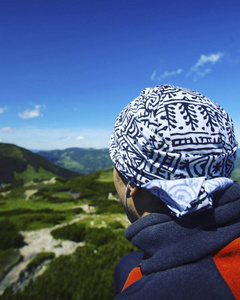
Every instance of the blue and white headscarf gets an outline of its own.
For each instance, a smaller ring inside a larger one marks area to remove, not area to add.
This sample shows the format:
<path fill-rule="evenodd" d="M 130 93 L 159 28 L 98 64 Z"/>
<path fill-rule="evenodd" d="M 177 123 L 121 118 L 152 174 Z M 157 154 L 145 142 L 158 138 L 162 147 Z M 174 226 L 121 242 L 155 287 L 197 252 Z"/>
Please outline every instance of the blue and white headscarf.
<path fill-rule="evenodd" d="M 225 189 L 234 182 L 229 178 L 234 168 L 234 161 L 236 157 L 237 146 L 232 121 L 229 115 L 216 103 L 195 91 L 168 85 L 160 85 L 153 88 L 144 89 L 139 96 L 128 104 L 119 115 L 116 121 L 113 133 L 111 137 L 110 156 L 117 170 L 121 173 L 131 182 L 150 191 L 164 201 L 174 214 L 179 217 L 187 213 L 191 213 L 212 207 L 212 196 L 214 192 Z"/>

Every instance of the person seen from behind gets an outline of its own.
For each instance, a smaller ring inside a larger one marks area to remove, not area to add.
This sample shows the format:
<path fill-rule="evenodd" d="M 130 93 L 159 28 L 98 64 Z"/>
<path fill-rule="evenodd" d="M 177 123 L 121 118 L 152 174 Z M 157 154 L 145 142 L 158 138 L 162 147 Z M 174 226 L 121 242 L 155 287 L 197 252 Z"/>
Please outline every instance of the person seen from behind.
<path fill-rule="evenodd" d="M 240 184 L 230 179 L 236 157 L 237 147 L 232 120 L 225 110 L 216 103 L 196 91 L 169 85 L 161 85 L 144 89 L 137 98 L 130 102 L 122 111 L 117 118 L 111 138 L 110 156 L 114 164 L 114 184 L 131 224 L 126 231 L 125 235 L 139 250 L 123 257 L 117 265 L 114 276 L 114 286 L 116 299 L 225 299 L 240 299 Z"/>

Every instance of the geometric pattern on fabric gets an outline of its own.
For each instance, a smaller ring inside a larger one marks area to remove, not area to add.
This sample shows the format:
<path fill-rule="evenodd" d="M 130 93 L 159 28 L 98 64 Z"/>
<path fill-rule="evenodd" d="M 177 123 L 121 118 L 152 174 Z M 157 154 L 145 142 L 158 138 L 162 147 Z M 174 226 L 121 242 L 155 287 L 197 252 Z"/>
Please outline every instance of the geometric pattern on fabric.
<path fill-rule="evenodd" d="M 169 189 L 169 184 L 177 186 L 185 180 L 186 187 L 188 178 L 200 178 L 198 183 L 215 178 L 224 178 L 218 183 L 220 187 L 229 186 L 229 181 L 223 182 L 225 177 L 230 177 L 233 170 L 237 147 L 232 120 L 225 110 L 216 103 L 198 92 L 169 85 L 160 85 L 153 88 L 148 88 L 142 91 L 140 95 L 128 104 L 121 112 L 116 120 L 110 143 L 110 156 L 117 170 L 121 173 L 130 181 L 141 187 L 148 189 L 158 196 L 166 194 Z M 166 195 L 166 204 L 178 217 L 192 210 L 193 205 L 198 210 L 212 206 L 211 196 L 205 193 L 204 186 L 196 183 L 198 187 L 195 198 L 188 200 L 182 207 L 178 207 L 179 199 L 172 199 Z M 161 180 L 160 184 L 152 185 L 152 183 Z M 201 204 L 196 206 L 196 202 Z"/>
<path fill-rule="evenodd" d="M 148 88 L 142 91 L 140 95 L 126 106 L 117 118 L 111 139 L 110 148 L 110 155 L 116 168 L 126 177 L 140 186 L 148 181 L 161 178 L 169 180 L 174 179 L 199 177 L 202 176 L 209 178 L 222 177 L 230 177 L 234 167 L 234 161 L 236 157 L 237 143 L 235 138 L 232 120 L 228 114 L 216 103 L 199 93 L 191 90 L 168 85 L 162 85 L 152 88 Z"/>

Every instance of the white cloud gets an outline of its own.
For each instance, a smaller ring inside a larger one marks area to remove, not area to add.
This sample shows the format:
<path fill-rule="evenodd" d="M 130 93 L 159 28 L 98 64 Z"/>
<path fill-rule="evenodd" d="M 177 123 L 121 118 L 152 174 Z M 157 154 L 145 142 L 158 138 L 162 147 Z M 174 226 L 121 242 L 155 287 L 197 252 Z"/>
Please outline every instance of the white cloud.
<path fill-rule="evenodd" d="M 43 116 L 40 111 L 40 107 L 41 106 L 37 105 L 36 104 L 35 109 L 31 110 L 26 109 L 28 110 L 26 110 L 22 113 L 17 114 L 20 115 L 18 116 L 24 119 L 28 119 L 35 118 L 41 116 Z"/>
<path fill-rule="evenodd" d="M 178 70 L 170 72 L 168 71 L 164 72 L 161 77 L 164 78 L 177 75 L 182 73 L 183 71 L 184 70 L 179 68 Z"/>
<path fill-rule="evenodd" d="M 208 68 L 202 71 L 198 71 L 198 76 L 203 77 L 207 74 L 211 72 L 211 70 L 212 69 Z"/>
<path fill-rule="evenodd" d="M 214 65 L 221 60 L 221 58 L 226 54 L 219 52 L 218 53 L 214 53 L 207 55 L 202 54 L 195 64 L 191 67 L 189 71 L 186 75 L 187 77 L 191 75 L 192 75 L 194 80 L 197 80 L 197 78 L 202 77 L 211 72 L 213 65 Z M 176 69 L 178 70 L 172 71 L 166 71 L 160 75 L 157 75 L 157 71 L 155 69 L 152 73 L 150 79 L 152 81 L 160 81 L 165 78 L 175 76 L 183 73 L 185 71 L 181 68 Z"/>
<path fill-rule="evenodd" d="M 84 138 L 84 136 L 78 136 L 74 139 L 79 140 L 85 139 Z"/>
<path fill-rule="evenodd" d="M 202 66 L 207 63 L 209 62 L 215 64 L 223 55 L 223 53 L 218 53 L 216 54 L 211 54 L 207 56 L 205 55 L 201 55 L 200 59 L 198 61 L 195 66 L 198 67 Z"/>
<path fill-rule="evenodd" d="M 61 140 L 72 140 L 72 136 L 64 136 L 62 137 L 58 138 Z"/>
<path fill-rule="evenodd" d="M 16 128 L 12 127 L 4 127 L 0 129 L 4 132 L 13 132 L 17 130 Z"/>
<path fill-rule="evenodd" d="M 154 71 L 153 72 L 150 79 L 151 79 L 152 82 L 155 78 L 157 73 L 158 72 Z"/>
<path fill-rule="evenodd" d="M 153 81 L 154 80 L 160 81 L 164 78 L 173 76 L 181 74 L 183 71 L 184 70 L 180 68 L 174 71 L 165 71 L 162 75 L 158 76 L 157 75 L 156 77 L 157 73 L 155 70 L 152 74 L 150 79 Z"/>
<path fill-rule="evenodd" d="M 67 135 L 69 136 L 63 136 L 58 139 L 63 140 L 75 140 L 79 141 L 85 138 L 84 136 L 77 136 L 75 137 L 71 135 Z"/>
<path fill-rule="evenodd" d="M 4 111 L 8 108 L 4 107 L 1 107 L 0 110 L 0 114 L 4 113 Z"/>
<path fill-rule="evenodd" d="M 197 80 L 198 77 L 203 77 L 207 74 L 211 72 L 211 67 L 221 59 L 224 55 L 224 54 L 219 52 L 219 53 L 207 55 L 204 55 L 202 54 L 194 66 L 192 66 L 190 70 L 187 74 L 187 76 L 193 75 L 194 76 L 194 80 Z"/>

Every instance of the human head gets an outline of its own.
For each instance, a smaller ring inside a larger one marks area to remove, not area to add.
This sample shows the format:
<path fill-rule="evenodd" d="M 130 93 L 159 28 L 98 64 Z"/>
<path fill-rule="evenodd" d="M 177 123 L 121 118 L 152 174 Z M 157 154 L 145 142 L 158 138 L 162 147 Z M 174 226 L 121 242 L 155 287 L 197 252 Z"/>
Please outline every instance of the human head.
<path fill-rule="evenodd" d="M 236 156 L 237 144 L 234 133 L 232 121 L 228 114 L 216 103 L 196 91 L 168 85 L 160 85 L 153 88 L 144 89 L 139 96 L 129 103 L 118 116 L 111 139 L 110 156 L 116 169 L 129 181 L 140 187 L 149 190 L 167 204 L 170 209 L 178 216 L 184 215 L 186 213 L 206 208 L 212 205 L 210 194 L 220 187 L 225 187 L 234 168 L 234 161 Z"/>
<path fill-rule="evenodd" d="M 160 201 L 160 199 L 149 191 L 145 189 L 141 188 L 137 186 L 133 183 L 128 181 L 115 167 L 113 173 L 113 177 L 114 183 L 122 205 L 124 207 L 129 220 L 133 222 L 142 217 L 154 212 L 165 213 L 169 214 L 169 210 L 164 202 Z"/>

